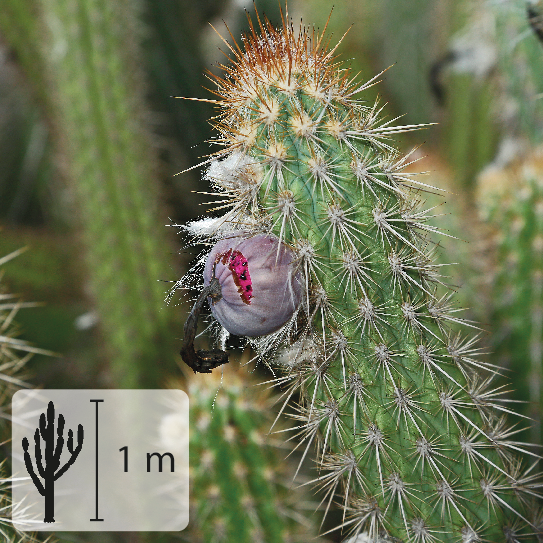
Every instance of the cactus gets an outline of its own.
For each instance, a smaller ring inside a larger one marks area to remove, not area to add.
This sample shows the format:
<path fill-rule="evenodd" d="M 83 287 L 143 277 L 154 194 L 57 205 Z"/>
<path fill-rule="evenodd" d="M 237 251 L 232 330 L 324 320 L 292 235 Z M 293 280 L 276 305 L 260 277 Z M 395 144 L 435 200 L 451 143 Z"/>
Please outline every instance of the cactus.
<path fill-rule="evenodd" d="M 2 478 L 7 474 L 5 468 L 5 461 L 0 464 L 0 498 L 0 534 L 4 543 L 37 543 L 38 541 L 31 532 L 22 532 L 15 528 L 12 522 L 12 516 L 17 516 L 20 520 L 24 515 L 24 508 L 19 508 L 12 503 L 9 488 L 11 482 L 9 478 Z"/>
<path fill-rule="evenodd" d="M 452 67 L 457 71 L 470 72 L 480 82 L 484 80 L 492 85 L 485 93 L 486 106 L 481 102 L 479 110 L 485 107 L 491 111 L 493 126 L 486 122 L 486 132 L 471 142 L 471 154 L 474 146 L 488 147 L 486 153 L 488 163 L 492 158 L 494 144 L 489 146 L 497 133 L 502 137 L 518 139 L 522 143 L 541 144 L 543 131 L 543 109 L 541 105 L 541 94 L 543 90 L 543 73 L 541 69 L 541 57 L 542 47 L 540 30 L 543 13 L 543 3 L 539 0 L 511 0 L 506 2 L 478 0 L 467 4 L 469 14 L 464 29 L 452 42 L 450 51 Z M 480 111 L 472 111 L 471 117 L 481 121 L 476 115 L 480 115 Z M 465 129 L 466 121 L 459 129 Z M 469 108 L 470 104 L 465 103 L 464 107 Z"/>
<path fill-rule="evenodd" d="M 541 344 L 543 336 L 540 320 L 541 289 L 539 285 L 541 272 L 540 239 L 543 233 L 540 212 L 541 203 L 543 110 L 541 106 L 541 93 L 543 89 L 541 27 L 543 4 L 540 0 L 516 1 L 505 3 L 488 3 L 486 17 L 493 17 L 495 30 L 493 42 L 498 60 L 496 82 L 503 131 L 505 135 L 496 159 L 479 176 L 477 201 L 482 220 L 491 228 L 486 240 L 488 250 L 493 260 L 488 270 L 489 274 L 488 318 L 492 325 L 491 343 L 497 362 L 510 370 L 515 392 L 512 397 L 516 400 L 529 400 L 519 407 L 523 414 L 533 419 L 533 423 L 527 422 L 525 426 L 531 427 L 530 436 L 533 442 L 541 443 L 541 383 L 542 363 Z"/>
<path fill-rule="evenodd" d="M 511 399 L 524 402 L 515 406 L 523 415 L 532 418 L 534 422 L 525 421 L 522 426 L 530 429 L 530 439 L 541 444 L 541 356 L 539 352 L 542 335 L 540 330 L 538 305 L 541 299 L 538 285 L 541 263 L 538 253 L 538 242 L 541 231 L 537 202 L 540 198 L 543 110 L 541 106 L 542 78 L 542 48 L 540 30 L 543 13 L 543 3 L 539 0 L 514 0 L 507 2 L 478 2 L 468 24 L 472 45 L 478 44 L 479 55 L 474 47 L 470 56 L 472 69 L 482 72 L 493 86 L 492 105 L 502 138 L 495 159 L 480 174 L 472 202 L 477 206 L 482 222 L 490 231 L 477 232 L 485 251 L 475 257 L 482 262 L 489 288 L 482 289 L 486 296 L 480 312 L 491 325 L 490 346 L 497 364 L 512 371 L 506 375 L 512 379 Z M 528 432 L 520 432 L 520 438 Z"/>
<path fill-rule="evenodd" d="M 167 223 L 166 217 L 161 219 L 158 171 L 158 161 L 146 117 L 144 76 L 141 67 L 140 39 L 143 32 L 140 16 L 143 8 L 142 2 L 123 0 L 86 0 L 74 3 L 61 0 L 32 2 L 9 0 L 0 17 L 0 26 L 21 56 L 24 69 L 30 73 L 54 127 L 55 144 L 74 205 L 70 210 L 70 219 L 80 228 L 91 293 L 99 313 L 104 350 L 113 365 L 112 378 L 125 387 L 159 386 L 166 370 L 175 368 L 172 318 L 164 308 L 164 289 L 159 281 L 169 277 L 170 259 L 166 229 L 157 225 Z"/>
<path fill-rule="evenodd" d="M 499 111 L 500 128 L 503 136 L 496 158 L 479 176 L 476 202 L 483 222 L 491 228 L 484 241 L 491 260 L 488 267 L 489 289 L 485 309 L 492 331 L 490 342 L 497 363 L 511 370 L 514 400 L 530 400 L 527 404 L 517 406 L 523 415 L 531 417 L 535 423 L 525 422 L 524 427 L 531 427 L 530 438 L 537 443 L 541 443 L 541 357 L 539 344 L 543 338 L 540 328 L 538 304 L 541 300 L 538 284 L 541 262 L 537 252 L 541 230 L 538 203 L 540 199 L 543 111 L 540 98 L 543 90 L 541 37 L 539 32 L 543 13 L 543 3 L 538 0 L 522 1 L 514 0 L 510 2 L 483 2 L 471 23 L 484 19 L 490 32 L 486 35 L 487 45 L 493 50 L 495 61 L 492 80 L 495 88 L 494 108 Z"/>
<path fill-rule="evenodd" d="M 11 435 L 11 430 L 6 420 L 12 395 L 19 387 L 27 386 L 22 379 L 22 369 L 33 354 L 51 354 L 50 352 L 33 346 L 25 340 L 18 338 L 19 331 L 14 319 L 21 308 L 34 306 L 36 304 L 19 301 L 7 291 L 2 281 L 0 285 L 0 408 L 2 412 L 0 419 L 0 442 L 4 444 L 10 441 Z M 7 543 L 17 542 L 22 543 L 35 541 L 32 535 L 26 532 L 22 533 L 15 529 L 12 523 L 12 516 L 16 514 L 19 519 L 24 519 L 24 509 L 15 510 L 11 500 L 9 489 L 11 482 L 6 476 L 8 471 L 5 459 L 0 464 L 0 534 Z M 20 249 L 0 258 L 0 266 L 19 255 L 24 249 Z"/>
<path fill-rule="evenodd" d="M 543 92 L 542 49 L 540 30 L 543 17 L 543 3 L 539 0 L 513 0 L 509 2 L 489 2 L 487 9 L 495 19 L 495 40 L 498 59 L 499 77 L 499 84 L 501 91 L 500 111 L 508 134 L 527 139 L 532 143 L 542 144 L 543 124 L 543 109 L 541 105 L 541 93 Z"/>
<path fill-rule="evenodd" d="M 491 229 L 488 236 L 488 248 L 492 253 L 493 266 L 490 270 L 490 288 L 489 299 L 493 301 L 488 315 L 494 332 L 491 337 L 492 349 L 499 364 L 511 371 L 511 377 L 516 394 L 513 399 L 530 401 L 519 406 L 524 414 L 535 421 L 524 425 L 532 427 L 531 440 L 541 444 L 543 399 L 542 395 L 543 333 L 543 150 L 539 149 L 525 156 L 518 157 L 506 166 L 489 166 L 478 178 L 478 200 L 481 216 Z"/>
<path fill-rule="evenodd" d="M 240 45 L 234 39 L 229 46 L 233 62 L 223 67 L 225 77 L 215 76 L 218 114 L 214 121 L 223 146 L 210 160 L 206 174 L 218 196 L 215 216 L 190 223 L 184 227 L 198 243 L 267 234 L 295 252 L 290 276 L 302 275 L 302 299 L 297 311 L 280 329 L 268 335 L 246 338 L 259 360 L 282 371 L 272 381 L 285 387 L 285 399 L 300 398 L 295 410 L 296 432 L 304 459 L 315 444 L 320 473 L 314 482 L 323 488 L 326 504 L 339 500 L 344 514 L 341 529 L 350 537 L 418 542 L 534 541 L 543 534 L 536 503 L 541 477 L 533 467 L 538 455 L 515 440 L 515 427 L 508 424 L 500 389 L 494 388 L 495 367 L 478 357 L 477 332 L 457 333 L 450 328 L 463 323 L 434 258 L 436 248 L 429 236 L 436 232 L 420 202 L 431 187 L 403 170 L 412 161 L 410 153 L 402 157 L 391 138 L 421 126 L 399 126 L 381 119 L 382 106 L 363 103 L 364 91 L 377 82 L 378 76 L 361 85 L 335 58 L 337 46 L 329 49 L 325 35 L 303 26 L 297 32 L 286 15 L 279 30 L 260 16 Z M 180 284 L 201 288 L 205 254 Z M 228 334 L 217 322 L 213 325 L 223 345 Z"/>
<path fill-rule="evenodd" d="M 256 386 L 256 381 L 240 371 L 233 371 L 229 368 L 223 377 L 192 375 L 184 386 L 190 398 L 190 412 L 191 520 L 185 536 L 189 541 L 212 543 L 237 541 L 241 542 L 292 543 L 313 540 L 317 532 L 315 517 L 306 517 L 304 509 L 314 509 L 313 504 L 300 488 L 292 488 L 293 465 L 284 459 L 289 452 L 279 440 L 268 434 L 274 400 L 269 393 Z M 173 413 L 161 422 L 160 433 L 161 439 L 168 450 L 174 451 L 189 434 L 185 424 Z"/>

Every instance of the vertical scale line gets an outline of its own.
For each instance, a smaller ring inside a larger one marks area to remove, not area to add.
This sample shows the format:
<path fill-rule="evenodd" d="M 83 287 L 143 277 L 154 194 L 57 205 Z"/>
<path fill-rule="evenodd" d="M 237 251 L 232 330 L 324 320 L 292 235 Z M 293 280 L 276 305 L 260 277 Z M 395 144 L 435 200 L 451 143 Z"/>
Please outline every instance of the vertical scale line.
<path fill-rule="evenodd" d="M 99 500 L 98 495 L 99 482 L 98 465 L 99 439 L 98 416 L 98 403 L 105 401 L 102 399 L 90 399 L 89 402 L 95 402 L 96 409 L 95 414 L 95 427 L 96 431 L 95 436 L 95 518 L 91 518 L 90 521 L 104 521 L 104 519 L 98 517 L 98 504 Z"/>

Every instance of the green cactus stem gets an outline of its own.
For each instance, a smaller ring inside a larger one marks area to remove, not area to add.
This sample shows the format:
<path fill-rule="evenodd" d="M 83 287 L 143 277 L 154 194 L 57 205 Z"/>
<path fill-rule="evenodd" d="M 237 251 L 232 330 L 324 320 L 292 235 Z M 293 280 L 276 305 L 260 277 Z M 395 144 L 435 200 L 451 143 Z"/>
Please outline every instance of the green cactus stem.
<path fill-rule="evenodd" d="M 385 537 L 406 542 L 536 541 L 536 533 L 541 534 L 541 518 L 533 501 L 539 493 L 540 475 L 530 468 L 538 456 L 515 440 L 515 429 L 504 419 L 508 410 L 493 383 L 494 367 L 478 357 L 477 332 L 468 326 L 466 334 L 451 331 L 451 325 L 462 323 L 435 258 L 436 244 L 429 238 L 436 231 L 421 203 L 429 186 L 403 170 L 413 160 L 396 149 L 392 137 L 421 126 L 394 126 L 393 120 L 383 120 L 381 105 L 363 102 L 365 89 L 377 82 L 377 76 L 362 84 L 336 60 L 337 46 L 329 49 L 329 40 L 309 27 L 295 30 L 287 14 L 279 30 L 260 17 L 240 44 L 230 40 L 231 63 L 223 66 L 224 77 L 215 76 L 218 114 L 214 122 L 224 146 L 210 162 L 205 176 L 213 182 L 218 197 L 214 216 L 185 226 L 197 241 L 213 241 L 233 236 L 274 235 L 296 253 L 292 273 L 302 273 L 304 296 L 297 312 L 275 333 L 247 340 L 264 363 L 282 370 L 273 381 L 285 387 L 285 399 L 300 399 L 295 409 L 296 433 L 304 458 L 315 444 L 320 472 L 314 482 L 323 488 L 326 502 L 340 501 L 345 520 L 338 525 L 349 538 L 365 533 L 372 542 Z M 190 285 L 197 276 L 195 270 L 184 281 Z"/>
<path fill-rule="evenodd" d="M 25 70 L 45 89 L 44 105 L 54 127 L 53 133 L 63 173 L 73 199 L 72 218 L 80 229 L 84 256 L 89 274 L 90 291 L 99 314 L 104 350 L 113 367 L 113 381 L 125 387 L 159 386 L 165 370 L 174 368 L 174 334 L 171 317 L 164 307 L 164 289 L 160 281 L 171 274 L 170 250 L 160 206 L 158 162 L 146 115 L 144 74 L 141 67 L 142 1 L 107 0 L 10 2 L 0 18 L 0 25 L 21 55 Z M 12 34 L 10 25 L 21 30 L 24 37 Z M 25 43 L 31 41 L 38 53 L 25 49 Z"/>
<path fill-rule="evenodd" d="M 272 419 L 274 399 L 269 392 L 256 385 L 256 380 L 242 372 L 227 368 L 223 374 L 189 376 L 184 386 L 190 398 L 190 464 L 191 468 L 190 521 L 186 536 L 190 541 L 211 543 L 232 542 L 301 543 L 315 539 L 318 530 L 312 497 L 291 483 L 295 465 L 285 459 L 290 450 L 276 436 L 268 435 Z M 188 434 L 188 430 L 174 414 L 161 422 L 161 440 L 173 451 Z"/>
<path fill-rule="evenodd" d="M 490 272 L 490 294 L 489 299 L 493 301 L 489 317 L 492 328 L 492 350 L 498 363 L 509 370 L 515 392 L 514 399 L 526 402 L 518 406 L 523 414 L 534 420 L 533 425 L 526 421 L 525 426 L 531 426 L 531 440 L 541 444 L 543 398 L 542 394 L 543 350 L 543 151 L 539 149 L 526 156 L 518 157 L 505 167 L 489 166 L 479 177 L 478 201 L 482 218 L 490 227 L 489 237 L 489 250 L 492 254 L 492 268 Z"/>
<path fill-rule="evenodd" d="M 501 93 L 501 102 L 500 106 L 508 135 L 527 138 L 532 144 L 541 144 L 543 129 L 543 109 L 541 105 L 541 94 L 543 90 L 542 52 L 543 48 L 541 37 L 541 22 L 543 18 L 543 3 L 539 0 L 513 0 L 509 2 L 488 3 L 487 8 L 495 19 L 495 40 L 499 63 L 499 82 Z"/>
<path fill-rule="evenodd" d="M 471 151 L 490 161 L 494 152 L 496 134 L 541 145 L 543 130 L 543 109 L 541 105 L 541 95 L 543 88 L 541 25 L 543 18 L 543 3 L 539 0 L 510 0 L 505 2 L 477 2 L 467 3 L 469 15 L 462 31 L 451 43 L 452 67 L 455 71 L 470 72 L 480 84 L 485 81 L 486 90 L 477 104 L 475 94 L 469 104 L 465 99 L 463 103 L 464 110 L 471 107 L 471 120 L 465 117 L 455 130 L 459 135 L 466 124 L 473 124 L 473 130 L 480 130 L 479 140 L 470 142 Z M 490 113 L 485 120 L 480 114 L 486 109 Z M 456 146 L 462 146 L 462 139 L 458 139 Z M 485 154 L 477 153 L 478 145 Z M 462 109 L 455 109 L 456 113 L 462 114 Z M 483 130 L 477 128 L 476 124 L 482 124 Z M 474 104 L 478 106 L 477 110 L 472 109 Z"/>

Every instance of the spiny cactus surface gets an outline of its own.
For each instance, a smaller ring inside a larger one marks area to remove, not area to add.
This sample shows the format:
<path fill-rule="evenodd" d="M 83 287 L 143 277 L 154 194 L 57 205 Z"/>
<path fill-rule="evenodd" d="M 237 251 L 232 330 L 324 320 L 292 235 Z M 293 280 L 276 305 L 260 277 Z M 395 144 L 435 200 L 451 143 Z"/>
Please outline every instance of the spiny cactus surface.
<path fill-rule="evenodd" d="M 371 542 L 384 538 L 409 542 L 537 541 L 535 533 L 541 534 L 541 519 L 533 502 L 539 491 L 540 477 L 532 467 L 536 456 L 515 440 L 515 431 L 504 418 L 507 410 L 493 384 L 493 366 L 478 358 L 477 331 L 466 327 L 466 335 L 451 332 L 451 326 L 462 322 L 434 258 L 436 246 L 429 236 L 436 231 L 421 203 L 425 191 L 432 189 L 403 170 L 413 159 L 399 153 L 390 139 L 396 134 L 418 128 L 382 120 L 380 105 L 363 102 L 364 92 L 377 78 L 361 85 L 337 60 L 325 37 L 308 28 L 293 29 L 287 15 L 280 30 L 261 18 L 241 43 L 229 45 L 232 57 L 222 77 L 215 77 L 218 113 L 214 122 L 224 147 L 210 160 L 206 175 L 217 196 L 214 216 L 185 226 L 197 242 L 231 239 L 234 251 L 237 238 L 268 234 L 295 252 L 290 280 L 300 273 L 303 293 L 297 311 L 279 330 L 264 336 L 246 338 L 263 362 L 281 369 L 274 382 L 285 387 L 285 401 L 299 397 L 295 410 L 297 440 L 305 458 L 316 444 L 319 473 L 314 482 L 324 490 L 324 503 L 340 502 L 343 509 L 342 531 L 351 538 L 365 533 Z M 226 249 L 213 249 L 181 283 L 202 286 L 201 269 L 205 259 L 219 260 Z"/>
<path fill-rule="evenodd" d="M 188 535 L 190 541 L 212 543 L 231 542 L 302 543 L 316 537 L 317 529 L 311 495 L 293 487 L 292 478 L 295 466 L 284 459 L 289 451 L 277 437 L 267 434 L 272 421 L 273 397 L 243 372 L 228 371 L 222 380 L 220 374 L 190 377 L 187 381 L 186 389 L 190 399 L 190 412 L 191 518 Z M 161 438 L 171 451 L 187 436 L 187 428 L 179 425 L 179 420 L 173 415 L 161 423 Z"/>
<path fill-rule="evenodd" d="M 33 346 L 26 341 L 18 337 L 19 331 L 15 318 L 20 308 L 30 307 L 36 304 L 23 302 L 10 293 L 2 282 L 0 286 L 0 443 L 4 445 L 11 440 L 11 429 L 8 423 L 11 398 L 15 391 L 21 387 L 27 386 L 22 379 L 22 371 L 26 363 L 34 353 L 51 354 L 50 352 Z M 20 543 L 35 541 L 31 534 L 21 532 L 14 527 L 11 519 L 15 516 L 23 520 L 25 515 L 24 506 L 20 504 L 12 505 L 10 487 L 12 482 L 8 477 L 8 467 L 4 459 L 0 463 L 0 535 L 6 543 L 12 543 L 16 541 Z M 20 249 L 0 258 L 0 267 L 24 251 Z M 4 271 L 0 270 L 0 280 Z"/>

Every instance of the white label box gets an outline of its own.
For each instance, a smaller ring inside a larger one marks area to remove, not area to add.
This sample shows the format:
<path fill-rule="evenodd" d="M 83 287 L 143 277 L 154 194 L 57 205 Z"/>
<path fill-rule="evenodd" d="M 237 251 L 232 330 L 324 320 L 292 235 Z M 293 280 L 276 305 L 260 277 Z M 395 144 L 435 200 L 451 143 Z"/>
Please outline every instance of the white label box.
<path fill-rule="evenodd" d="M 12 474 L 13 522 L 16 528 L 26 531 L 176 531 L 186 528 L 189 520 L 189 399 L 182 390 L 72 390 L 20 390 L 14 394 L 12 402 Z"/>

